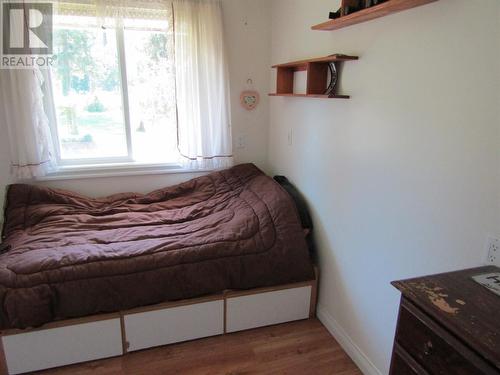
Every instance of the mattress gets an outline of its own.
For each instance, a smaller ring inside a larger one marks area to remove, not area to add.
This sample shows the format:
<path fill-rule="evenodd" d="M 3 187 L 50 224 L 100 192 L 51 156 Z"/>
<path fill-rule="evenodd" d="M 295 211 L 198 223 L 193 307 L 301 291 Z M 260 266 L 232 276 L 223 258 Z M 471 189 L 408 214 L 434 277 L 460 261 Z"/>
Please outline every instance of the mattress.
<path fill-rule="evenodd" d="M 282 187 L 252 164 L 244 164 L 146 194 L 125 193 L 97 199 L 90 198 L 71 192 L 21 184 L 12 185 L 8 188 L 0 265 L 0 329 L 37 327 L 51 321 L 123 310 L 141 306 L 217 293 L 229 289 L 245 289 L 310 280 L 314 278 L 312 265 L 296 208 L 292 199 Z"/>

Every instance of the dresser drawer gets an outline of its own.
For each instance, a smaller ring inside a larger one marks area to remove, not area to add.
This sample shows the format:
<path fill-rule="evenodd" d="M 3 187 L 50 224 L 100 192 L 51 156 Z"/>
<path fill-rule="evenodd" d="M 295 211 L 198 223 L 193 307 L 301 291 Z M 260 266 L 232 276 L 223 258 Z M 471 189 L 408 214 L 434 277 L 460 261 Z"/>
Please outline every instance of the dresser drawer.
<path fill-rule="evenodd" d="M 466 347 L 442 328 L 429 318 L 424 315 L 420 310 L 404 299 L 400 311 L 399 321 L 396 338 L 396 342 L 428 372 L 431 374 L 441 374 L 446 375 L 453 374 L 457 375 L 488 374 L 499 374 L 472 351 Z"/>
<path fill-rule="evenodd" d="M 418 375 L 418 372 L 414 371 L 410 366 L 399 354 L 395 353 L 393 356 L 391 366 L 390 374 L 397 375 Z"/>
<path fill-rule="evenodd" d="M 413 374 L 418 375 L 429 375 L 429 373 L 410 355 L 397 343 L 394 346 L 394 347 L 390 371 L 390 375 L 409 375 Z"/>

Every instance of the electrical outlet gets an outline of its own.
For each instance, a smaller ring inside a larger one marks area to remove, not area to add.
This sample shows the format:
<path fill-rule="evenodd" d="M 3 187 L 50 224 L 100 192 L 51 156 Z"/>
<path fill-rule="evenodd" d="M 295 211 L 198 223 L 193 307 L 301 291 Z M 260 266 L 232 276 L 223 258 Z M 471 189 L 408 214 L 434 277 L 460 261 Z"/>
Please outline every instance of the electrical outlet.
<path fill-rule="evenodd" d="M 487 243 L 487 264 L 496 265 L 500 266 L 500 239 L 492 237 L 489 237 Z"/>

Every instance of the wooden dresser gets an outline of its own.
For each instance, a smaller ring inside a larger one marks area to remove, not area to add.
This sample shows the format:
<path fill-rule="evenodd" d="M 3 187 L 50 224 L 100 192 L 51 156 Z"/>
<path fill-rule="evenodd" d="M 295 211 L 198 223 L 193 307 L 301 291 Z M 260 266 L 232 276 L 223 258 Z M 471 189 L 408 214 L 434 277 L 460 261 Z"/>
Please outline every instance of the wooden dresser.
<path fill-rule="evenodd" d="M 499 267 L 483 267 L 473 269 L 393 282 L 394 286 L 401 291 L 402 296 L 390 371 L 390 375 L 423 374 L 469 375 L 478 374 L 500 374 L 500 297 L 488 289 L 472 280 L 472 276 L 489 273 L 500 272 Z"/>

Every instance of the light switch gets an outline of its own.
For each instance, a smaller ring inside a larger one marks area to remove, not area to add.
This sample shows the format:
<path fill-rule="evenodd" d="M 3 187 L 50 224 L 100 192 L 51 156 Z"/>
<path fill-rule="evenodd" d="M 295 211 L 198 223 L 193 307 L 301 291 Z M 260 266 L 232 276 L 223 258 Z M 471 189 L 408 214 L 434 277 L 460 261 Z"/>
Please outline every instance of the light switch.
<path fill-rule="evenodd" d="M 293 144 L 293 129 L 291 128 L 289 128 L 287 134 L 287 141 L 289 146 L 292 146 Z"/>

